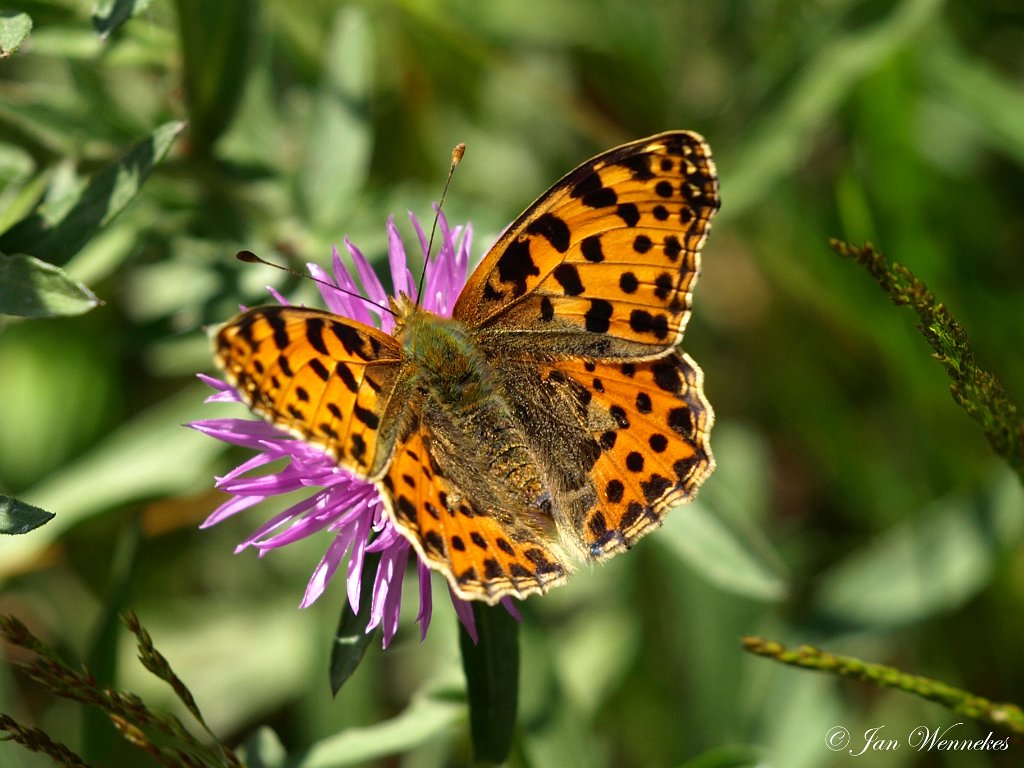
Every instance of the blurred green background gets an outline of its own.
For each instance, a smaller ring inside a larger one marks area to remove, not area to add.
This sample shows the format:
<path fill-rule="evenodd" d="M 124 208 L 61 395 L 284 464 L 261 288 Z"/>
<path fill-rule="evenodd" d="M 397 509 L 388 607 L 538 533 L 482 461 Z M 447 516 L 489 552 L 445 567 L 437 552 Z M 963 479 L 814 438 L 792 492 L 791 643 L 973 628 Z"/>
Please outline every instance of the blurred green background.
<path fill-rule="evenodd" d="M 241 410 L 201 404 L 208 391 L 193 376 L 213 369 L 203 328 L 265 298 L 265 284 L 312 302 L 312 286 L 232 259 L 240 247 L 295 265 L 326 260 L 346 235 L 377 260 L 385 254 L 385 220 L 392 211 L 408 236 L 407 210 L 428 220 L 457 141 L 469 146 L 446 202 L 451 222 L 473 221 L 475 259 L 513 217 L 563 173 L 602 149 L 663 130 L 689 127 L 708 138 L 718 163 L 724 204 L 708 243 L 685 348 L 701 365 L 718 420 L 712 439 L 719 466 L 695 505 L 678 510 L 635 550 L 523 605 L 520 721 L 511 763 L 523 766 L 834 766 L 854 759 L 824 745 L 832 725 L 903 739 L 915 726 L 945 727 L 964 720 L 936 705 L 746 656 L 737 639 L 756 632 L 789 643 L 808 642 L 938 678 L 998 701 L 1024 701 L 1024 498 L 1019 484 L 956 404 L 909 311 L 894 307 L 860 268 L 827 250 L 828 237 L 871 242 L 920 276 L 966 327 L 979 359 L 1019 397 L 1024 388 L 1024 8 L 1010 0 L 825 1 L 395 0 L 388 2 L 88 1 L 5 3 L 0 22 L 27 12 L 34 28 L 19 50 L 0 60 L 0 248 L 57 263 L 106 303 L 81 317 L 5 322 L 0 333 L 0 489 L 58 515 L 32 534 L 0 540 L 0 612 L 13 613 L 61 651 L 160 706 L 173 706 L 169 691 L 142 671 L 115 614 L 133 608 L 226 742 L 259 738 L 315 765 L 451 766 L 470 760 L 455 620 L 438 582 L 430 637 L 420 645 L 411 590 L 402 632 L 386 653 L 376 643 L 337 699 L 329 695 L 326 660 L 345 589 L 339 579 L 310 610 L 296 608 L 326 538 L 257 558 L 232 548 L 274 511 L 260 507 L 207 532 L 196 526 L 222 499 L 211 479 L 244 459 L 181 424 Z M 103 719 L 53 699 L 5 665 L 0 667 L 0 710 L 42 726 L 102 765 L 145 765 Z M 166 157 L 123 164 L 128 203 L 114 220 L 84 204 L 79 212 L 98 226 L 39 238 L 39 227 L 83 189 L 106 189 L 104 169 L 146 141 L 171 145 Z M 918 752 L 908 746 L 863 761 L 878 766 L 1020 766 L 1024 744 L 1004 753 Z M 34 767 L 49 761 L 0 742 L 0 765 Z M 981 739 L 991 728 L 967 721 L 954 734 Z M 189 122 L 176 138 L 166 123 Z"/>

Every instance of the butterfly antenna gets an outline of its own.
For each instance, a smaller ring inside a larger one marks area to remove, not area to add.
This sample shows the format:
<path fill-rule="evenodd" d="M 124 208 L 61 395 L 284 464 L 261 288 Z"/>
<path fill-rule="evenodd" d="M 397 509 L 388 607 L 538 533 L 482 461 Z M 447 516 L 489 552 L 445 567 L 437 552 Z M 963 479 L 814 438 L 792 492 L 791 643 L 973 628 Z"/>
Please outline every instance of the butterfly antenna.
<path fill-rule="evenodd" d="M 450 168 L 442 192 L 440 200 L 436 208 L 426 254 L 417 289 L 417 307 L 420 303 L 427 267 L 429 263 L 431 251 L 440 213 L 444 203 L 447 192 L 455 170 L 462 159 L 465 152 L 465 143 L 459 143 L 452 149 Z"/>
<path fill-rule="evenodd" d="M 364 296 L 352 291 L 347 290 L 329 282 L 316 277 L 264 259 L 247 250 L 241 250 L 236 255 L 237 260 L 247 263 L 257 263 L 283 271 L 303 279 L 307 279 L 365 302 L 375 308 L 397 317 L 396 313 L 389 307 L 381 305 Z"/>

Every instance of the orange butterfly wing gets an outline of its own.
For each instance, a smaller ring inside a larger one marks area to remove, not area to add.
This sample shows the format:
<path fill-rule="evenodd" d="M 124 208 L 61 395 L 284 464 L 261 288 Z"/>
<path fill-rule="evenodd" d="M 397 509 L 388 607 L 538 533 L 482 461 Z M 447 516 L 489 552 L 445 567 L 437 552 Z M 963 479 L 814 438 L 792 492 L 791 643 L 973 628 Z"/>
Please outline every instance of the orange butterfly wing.
<path fill-rule="evenodd" d="M 529 416 L 542 410 L 543 395 L 526 404 L 522 425 L 541 455 L 550 444 L 587 460 L 590 489 L 580 488 L 578 480 L 566 480 L 574 492 L 555 513 L 563 545 L 591 559 L 603 559 L 629 546 L 660 523 L 669 508 L 690 498 L 715 467 L 708 438 L 714 415 L 704 395 L 701 370 L 688 357 L 675 351 L 689 317 L 692 289 L 698 276 L 701 249 L 720 203 L 716 172 L 708 145 L 693 132 L 669 132 L 618 147 L 588 161 L 555 184 L 506 231 L 471 276 L 454 309 L 454 317 L 476 327 L 479 343 L 517 379 L 516 367 L 540 368 L 545 387 L 573 392 L 586 403 L 586 414 L 578 414 L 579 428 L 570 436 L 550 437 L 551 430 L 564 428 Z M 548 473 L 559 476 L 558 461 L 549 461 Z"/>
<path fill-rule="evenodd" d="M 709 147 L 693 132 L 668 132 L 618 147 L 586 162 L 556 183 L 509 227 L 469 278 L 454 307 L 453 317 L 481 329 L 483 338 L 500 335 L 503 347 L 563 354 L 615 358 L 646 357 L 663 353 L 680 342 L 689 313 L 692 289 L 699 270 L 700 250 L 719 205 L 717 178 Z"/>
<path fill-rule="evenodd" d="M 572 511 L 570 529 L 562 534 L 590 559 L 602 560 L 632 546 L 641 536 L 660 525 L 669 508 L 691 499 L 714 467 L 708 436 L 715 416 L 702 391 L 702 372 L 689 357 L 675 352 L 657 359 L 614 363 L 589 360 L 564 360 L 550 367 L 590 391 L 591 430 L 603 421 L 602 427 L 587 434 L 600 449 L 589 474 L 595 495 Z"/>
<path fill-rule="evenodd" d="M 454 591 L 464 599 L 483 599 L 492 604 L 507 595 L 522 598 L 563 582 L 569 571 L 563 556 L 551 550 L 554 531 L 537 531 L 507 520 L 503 522 L 478 499 L 462 493 L 434 459 L 431 431 L 418 422 L 401 440 L 382 483 L 387 492 L 384 497 L 397 526 L 412 544 L 421 558 L 446 576 Z"/>
<path fill-rule="evenodd" d="M 324 311 L 284 306 L 269 306 L 249 310 L 221 327 L 214 340 L 215 359 L 251 409 L 269 422 L 326 451 L 343 466 L 364 479 L 378 474 L 395 438 L 387 430 L 387 409 L 402 372 L 403 355 L 396 339 L 376 329 Z"/>

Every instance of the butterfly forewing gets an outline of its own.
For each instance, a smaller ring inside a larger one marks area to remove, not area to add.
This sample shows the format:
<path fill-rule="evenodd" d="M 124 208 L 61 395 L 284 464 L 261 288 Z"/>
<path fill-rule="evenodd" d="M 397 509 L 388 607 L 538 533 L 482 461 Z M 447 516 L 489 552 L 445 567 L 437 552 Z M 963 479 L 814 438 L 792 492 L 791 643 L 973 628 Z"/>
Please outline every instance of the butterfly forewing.
<path fill-rule="evenodd" d="M 223 326 L 215 337 L 215 359 L 249 406 L 266 420 L 312 444 L 320 446 L 344 466 L 363 478 L 373 474 L 378 450 L 385 456 L 391 447 L 378 445 L 387 406 L 402 372 L 402 354 L 396 340 L 378 330 L 323 311 L 282 306 L 251 309 Z"/>
<path fill-rule="evenodd" d="M 701 137 L 691 132 L 669 132 L 619 147 L 588 161 L 559 181 L 506 231 L 471 276 L 454 309 L 454 317 L 481 329 L 481 335 L 502 334 L 505 347 L 614 358 L 654 356 L 680 342 L 690 308 L 690 293 L 699 269 L 699 252 L 719 203 L 717 180 L 709 149 Z"/>

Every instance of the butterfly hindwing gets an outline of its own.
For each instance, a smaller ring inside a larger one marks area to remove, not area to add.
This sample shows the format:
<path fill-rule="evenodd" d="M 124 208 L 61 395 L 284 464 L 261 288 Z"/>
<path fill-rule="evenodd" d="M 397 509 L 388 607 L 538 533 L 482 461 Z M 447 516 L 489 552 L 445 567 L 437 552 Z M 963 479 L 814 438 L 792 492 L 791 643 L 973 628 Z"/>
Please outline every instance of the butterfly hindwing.
<path fill-rule="evenodd" d="M 283 306 L 269 306 L 249 310 L 220 328 L 214 340 L 216 360 L 248 405 L 269 422 L 325 450 L 341 464 L 363 478 L 372 475 L 385 412 L 402 371 L 402 355 L 396 339 L 376 329 L 327 312 Z M 390 446 L 380 446 L 386 454 Z"/>
<path fill-rule="evenodd" d="M 535 349 L 542 346 L 545 352 L 620 358 L 652 356 L 679 343 L 690 309 L 690 293 L 699 270 L 699 252 L 719 203 L 717 179 L 709 148 L 698 134 L 678 130 L 618 147 L 588 161 L 559 181 L 511 225 L 474 271 L 454 307 L 454 317 L 480 329 L 481 338 L 500 333 L 505 348 Z"/>
<path fill-rule="evenodd" d="M 691 498 L 715 466 L 708 439 L 714 415 L 703 393 L 700 369 L 686 356 L 675 352 L 658 359 L 634 362 L 562 361 L 553 370 L 589 393 L 588 437 L 601 449 L 588 472 L 593 491 L 588 504 L 571 510 L 571 528 L 578 546 L 589 559 L 604 559 L 629 546 L 658 525 L 670 508 Z"/>
<path fill-rule="evenodd" d="M 481 599 L 493 604 L 505 596 L 523 597 L 541 592 L 565 579 L 567 570 L 541 534 L 493 507 L 485 495 L 466 496 L 434 456 L 430 430 L 416 419 L 399 440 L 388 470 L 380 482 L 382 495 L 397 527 L 429 565 L 445 575 L 454 591 L 464 599 Z"/>

